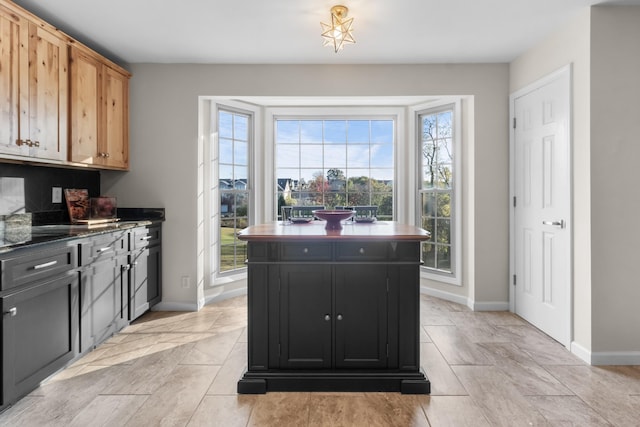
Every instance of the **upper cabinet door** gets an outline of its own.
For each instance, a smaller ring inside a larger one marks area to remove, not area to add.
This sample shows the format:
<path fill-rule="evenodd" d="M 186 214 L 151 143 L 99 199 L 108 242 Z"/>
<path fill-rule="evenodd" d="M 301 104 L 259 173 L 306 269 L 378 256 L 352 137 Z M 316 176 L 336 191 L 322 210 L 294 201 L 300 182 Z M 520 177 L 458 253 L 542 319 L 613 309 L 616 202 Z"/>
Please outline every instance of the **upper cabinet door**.
<path fill-rule="evenodd" d="M 79 49 L 72 47 L 71 52 L 71 79 L 70 118 L 71 128 L 69 161 L 90 164 L 99 164 L 101 160 L 98 149 L 100 128 L 99 121 L 101 106 L 100 98 L 101 94 L 101 76 L 102 64 L 94 57 L 83 53 Z"/>
<path fill-rule="evenodd" d="M 27 143 L 30 149 L 30 156 L 38 158 L 65 161 L 67 157 L 68 89 L 68 42 L 62 39 L 33 23 L 20 26 L 21 37 L 20 74 L 20 140 Z"/>
<path fill-rule="evenodd" d="M 128 83 L 129 75 L 115 70 L 97 57 L 79 48 L 71 47 L 71 113 L 70 161 L 93 165 L 99 168 L 128 170 Z"/>
<path fill-rule="evenodd" d="M 0 115 L 0 153 L 22 156 L 29 156 L 29 145 L 18 145 L 20 134 L 19 126 L 20 122 L 20 94 L 19 90 L 20 76 L 20 56 L 22 52 L 20 48 L 20 29 L 22 25 L 29 25 L 23 20 L 0 5 L 0 99 L 2 103 Z"/>
<path fill-rule="evenodd" d="M 121 73 L 106 65 L 103 68 L 104 91 L 103 96 L 104 141 L 102 145 L 105 154 L 103 163 L 107 166 L 120 169 L 128 169 L 129 165 L 128 152 L 129 154 L 129 107 L 128 103 L 129 81 L 129 76 Z"/>

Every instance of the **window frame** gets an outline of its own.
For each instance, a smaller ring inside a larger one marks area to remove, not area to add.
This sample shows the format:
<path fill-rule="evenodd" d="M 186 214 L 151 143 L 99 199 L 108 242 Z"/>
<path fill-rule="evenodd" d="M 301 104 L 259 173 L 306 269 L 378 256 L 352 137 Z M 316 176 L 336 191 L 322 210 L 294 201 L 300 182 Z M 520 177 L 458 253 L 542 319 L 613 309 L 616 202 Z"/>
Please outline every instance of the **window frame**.
<path fill-rule="evenodd" d="M 300 106 L 296 107 L 270 107 L 265 110 L 265 153 L 270 156 L 264 160 L 270 169 L 265 176 L 270 176 L 270 181 L 265 183 L 265 194 L 268 194 L 263 203 L 264 211 L 264 218 L 269 221 L 277 220 L 277 193 L 275 123 L 275 119 L 298 120 L 307 120 L 316 119 L 329 120 L 333 119 L 344 120 L 353 120 L 364 119 L 368 120 L 381 119 L 391 119 L 394 123 L 394 132 L 393 195 L 393 216 L 396 221 L 407 221 L 409 213 L 397 208 L 408 199 L 403 191 L 399 191 L 399 187 L 406 183 L 405 179 L 398 171 L 399 157 L 406 151 L 401 141 L 407 141 L 404 137 L 406 124 L 405 120 L 406 112 L 406 107 L 373 106 L 350 106 L 336 107 L 314 106 Z"/>
<path fill-rule="evenodd" d="M 414 150 L 416 161 L 415 223 L 418 227 L 422 227 L 422 194 L 430 190 L 422 189 L 422 129 L 421 116 L 428 115 L 450 110 L 453 112 L 452 140 L 453 148 L 453 183 L 451 191 L 452 208 L 450 229 L 451 261 L 451 272 L 444 271 L 429 267 L 421 266 L 421 277 L 462 287 L 462 182 L 463 177 L 462 164 L 462 128 L 461 99 L 448 99 L 436 104 L 420 105 L 412 108 L 413 112 L 412 117 L 414 121 Z"/>
<path fill-rule="evenodd" d="M 251 108 L 251 106 L 244 103 L 226 99 L 217 100 L 211 98 L 210 119 L 210 133 L 208 143 L 204 143 L 203 162 L 210 162 L 211 167 L 205 167 L 204 188 L 203 187 L 205 212 L 206 212 L 204 224 L 205 236 L 205 244 L 208 249 L 207 254 L 204 258 L 205 270 L 209 278 L 208 283 L 210 287 L 222 285 L 245 278 L 247 273 L 246 266 L 227 271 L 220 271 L 220 245 L 221 237 L 220 232 L 221 214 L 219 206 L 222 191 L 219 185 L 219 151 L 218 118 L 221 110 L 235 114 L 246 115 L 249 119 L 248 127 L 247 168 L 247 181 L 248 205 L 247 218 L 249 226 L 256 223 L 256 192 L 255 177 L 259 176 L 256 171 L 255 155 L 258 138 L 258 134 L 260 110 Z"/>
<path fill-rule="evenodd" d="M 323 172 L 323 180 L 327 178 L 324 174 L 330 170 L 326 162 L 330 159 L 334 148 L 339 147 L 344 148 L 344 165 L 338 168 L 349 177 L 352 171 L 365 171 L 369 179 L 373 178 L 372 173 L 376 173 L 384 175 L 391 172 L 391 191 L 377 192 L 369 188 L 367 201 L 354 202 L 346 199 L 341 205 L 373 205 L 372 197 L 390 195 L 394 201 L 396 182 L 396 156 L 395 152 L 397 145 L 396 137 L 398 124 L 397 117 L 388 115 L 363 116 L 359 114 L 355 116 L 313 116 L 301 117 L 297 114 L 295 117 L 278 115 L 274 116 L 274 145 L 277 156 L 279 146 L 286 147 L 295 147 L 300 154 L 305 147 L 321 147 L 322 153 L 319 169 Z M 299 134 L 297 141 L 277 141 L 278 122 L 297 122 L 300 127 L 305 122 L 322 122 L 322 132 L 321 141 L 309 143 L 301 140 Z M 366 147 L 369 154 L 372 147 L 381 146 L 391 147 L 392 153 L 392 161 L 388 166 L 380 167 L 371 166 L 371 161 L 367 162 L 367 166 L 359 165 L 353 160 L 350 164 L 348 153 L 350 148 L 355 149 Z M 381 144 L 372 139 L 371 126 L 377 121 L 383 121 L 391 124 L 391 141 Z M 349 122 L 358 122 L 356 121 L 368 122 L 369 128 L 368 141 L 349 141 Z M 339 143 L 327 139 L 326 129 L 332 121 L 345 123 L 344 141 Z M 341 191 L 323 191 L 317 193 L 329 198 L 336 193 L 343 194 L 348 199 L 350 194 L 353 198 L 359 192 L 348 189 L 348 179 Z M 299 173 L 304 170 L 309 171 L 315 167 L 310 168 L 301 164 L 302 158 L 298 158 L 297 168 L 285 166 L 285 169 L 297 169 Z M 391 204 L 391 212 L 387 212 L 384 220 L 394 220 L 395 204 Z M 274 160 L 277 180 L 285 177 L 278 175 L 278 156 Z M 278 182 L 275 182 L 276 192 L 275 197 L 279 204 L 279 194 Z M 326 200 L 322 203 L 317 203 L 333 209 L 332 203 Z M 276 209 L 275 216 L 277 217 L 279 213 Z"/>

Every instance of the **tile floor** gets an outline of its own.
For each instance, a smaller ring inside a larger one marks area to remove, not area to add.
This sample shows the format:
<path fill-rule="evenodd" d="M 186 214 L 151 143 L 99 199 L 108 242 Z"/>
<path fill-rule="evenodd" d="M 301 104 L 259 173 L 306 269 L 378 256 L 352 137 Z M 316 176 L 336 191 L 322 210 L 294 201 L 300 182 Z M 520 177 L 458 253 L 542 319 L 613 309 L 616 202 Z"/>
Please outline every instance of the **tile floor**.
<path fill-rule="evenodd" d="M 246 365 L 246 298 L 240 297 L 207 306 L 198 313 L 150 312 L 75 363 L 48 380 L 36 390 L 0 415 L 0 426 L 296 426 L 454 426 L 640 426 L 640 366 L 592 367 L 585 364 L 560 345 L 514 315 L 504 312 L 473 312 L 464 306 L 422 295 L 421 300 L 421 363 L 432 384 L 432 395 L 415 396 L 392 393 L 269 393 L 265 395 L 236 395 L 236 384 Z"/>

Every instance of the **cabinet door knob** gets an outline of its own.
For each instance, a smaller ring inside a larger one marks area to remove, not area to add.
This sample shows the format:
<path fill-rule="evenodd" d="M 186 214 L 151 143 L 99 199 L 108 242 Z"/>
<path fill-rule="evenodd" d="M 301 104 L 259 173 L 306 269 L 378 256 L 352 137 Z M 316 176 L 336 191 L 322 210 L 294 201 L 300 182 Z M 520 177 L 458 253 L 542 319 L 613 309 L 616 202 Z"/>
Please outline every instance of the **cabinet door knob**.
<path fill-rule="evenodd" d="M 324 316 L 324 320 L 326 321 L 330 321 L 331 318 L 329 314 L 327 314 Z"/>
<path fill-rule="evenodd" d="M 361 247 L 359 250 L 360 255 L 361 254 L 364 254 L 365 253 L 365 249 Z"/>
<path fill-rule="evenodd" d="M 340 314 L 337 315 L 337 320 L 342 320 L 343 318 L 344 317 Z"/>
<path fill-rule="evenodd" d="M 11 316 L 11 317 L 15 317 L 17 314 L 17 307 L 13 307 L 8 310 L 9 311 L 4 312 L 4 314 L 7 314 Z"/>
<path fill-rule="evenodd" d="M 309 251 L 309 249 L 305 247 L 303 250 L 303 253 L 307 254 Z"/>

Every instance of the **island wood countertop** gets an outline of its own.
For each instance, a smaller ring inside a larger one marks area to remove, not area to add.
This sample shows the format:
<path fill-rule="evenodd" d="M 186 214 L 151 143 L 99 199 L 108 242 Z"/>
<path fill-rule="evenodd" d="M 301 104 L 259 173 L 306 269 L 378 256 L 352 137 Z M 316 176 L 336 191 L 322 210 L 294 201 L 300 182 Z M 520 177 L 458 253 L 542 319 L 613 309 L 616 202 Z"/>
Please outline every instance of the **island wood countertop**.
<path fill-rule="evenodd" d="M 250 226 L 239 232 L 237 237 L 241 240 L 252 241 L 298 241 L 307 240 L 330 241 L 386 241 L 390 240 L 399 241 L 425 241 L 430 239 L 430 232 L 415 226 L 389 221 L 378 221 L 371 223 L 359 223 L 347 221 L 343 222 L 341 230 L 325 230 L 326 222 L 316 220 L 309 223 L 297 224 L 279 221 Z"/>

